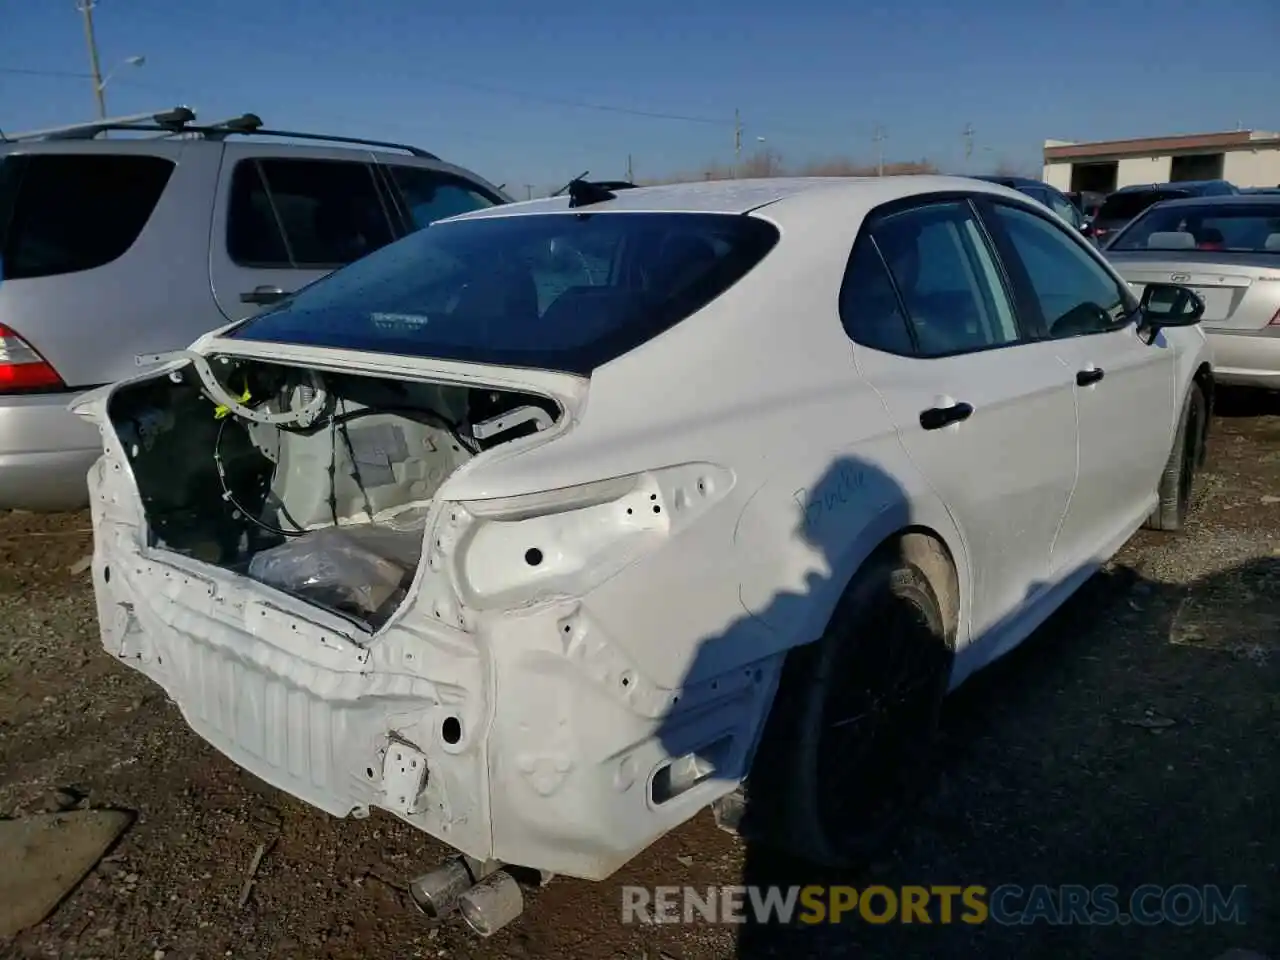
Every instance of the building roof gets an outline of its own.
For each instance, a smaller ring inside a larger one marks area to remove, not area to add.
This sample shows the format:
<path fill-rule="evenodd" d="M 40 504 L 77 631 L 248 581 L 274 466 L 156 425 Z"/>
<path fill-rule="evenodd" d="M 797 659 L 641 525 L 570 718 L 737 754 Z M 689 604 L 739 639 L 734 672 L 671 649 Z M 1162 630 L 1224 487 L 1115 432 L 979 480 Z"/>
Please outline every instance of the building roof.
<path fill-rule="evenodd" d="M 1280 133 L 1250 130 L 1091 142 L 1076 142 L 1049 140 L 1044 143 L 1044 158 L 1046 162 L 1058 162 L 1106 157 L 1143 156 L 1211 150 L 1255 149 L 1259 147 L 1280 148 Z"/>

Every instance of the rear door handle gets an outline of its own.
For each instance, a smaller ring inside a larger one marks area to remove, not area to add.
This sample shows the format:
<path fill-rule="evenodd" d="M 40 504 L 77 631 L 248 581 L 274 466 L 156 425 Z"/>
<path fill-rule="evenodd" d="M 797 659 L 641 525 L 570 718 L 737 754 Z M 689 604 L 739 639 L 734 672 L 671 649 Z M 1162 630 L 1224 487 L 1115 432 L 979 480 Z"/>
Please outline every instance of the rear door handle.
<path fill-rule="evenodd" d="M 972 413 L 974 408 L 970 403 L 958 402 L 950 406 L 929 408 L 921 412 L 919 417 L 922 428 L 926 430 L 935 430 L 967 419 Z"/>
<path fill-rule="evenodd" d="M 250 291 L 240 293 L 240 299 L 242 303 L 263 305 L 275 303 L 290 295 L 277 286 L 259 286 Z"/>
<path fill-rule="evenodd" d="M 1079 387 L 1087 386 L 1102 380 L 1105 375 L 1104 369 L 1092 367 L 1077 372 L 1076 377 L 1076 382 Z"/>

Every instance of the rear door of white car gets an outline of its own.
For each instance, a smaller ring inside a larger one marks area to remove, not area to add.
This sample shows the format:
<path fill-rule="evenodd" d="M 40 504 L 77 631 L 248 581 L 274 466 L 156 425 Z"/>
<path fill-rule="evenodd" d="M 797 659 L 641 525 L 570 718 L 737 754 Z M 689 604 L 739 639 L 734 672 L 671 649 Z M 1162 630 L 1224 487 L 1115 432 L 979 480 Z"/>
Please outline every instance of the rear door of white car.
<path fill-rule="evenodd" d="M 977 212 L 965 195 L 900 203 L 872 214 L 856 242 L 841 296 L 841 316 L 855 347 L 857 368 L 883 398 L 909 456 L 949 509 L 963 537 L 972 572 L 971 633 L 975 639 L 1005 619 L 1047 585 L 1051 546 L 1071 496 L 1076 470 L 1076 422 L 1073 373 L 1060 361 L 1055 343 L 1031 341 L 1020 322 L 1012 291 Z"/>
<path fill-rule="evenodd" d="M 1074 378 L 1078 412 L 1080 457 L 1077 484 L 1053 553 L 1053 573 L 1068 572 L 1084 563 L 1109 556 L 1149 514 L 1160 474 L 1170 451 L 1176 409 L 1174 349 L 1163 336 L 1149 344 L 1137 335 L 1134 297 L 1086 244 L 1052 220 L 1027 207 L 994 199 L 982 205 L 986 221 L 1003 248 L 1011 252 L 1004 257 L 1011 279 L 1029 293 L 1028 300 L 1040 316 L 1031 318 L 1053 342 Z"/>

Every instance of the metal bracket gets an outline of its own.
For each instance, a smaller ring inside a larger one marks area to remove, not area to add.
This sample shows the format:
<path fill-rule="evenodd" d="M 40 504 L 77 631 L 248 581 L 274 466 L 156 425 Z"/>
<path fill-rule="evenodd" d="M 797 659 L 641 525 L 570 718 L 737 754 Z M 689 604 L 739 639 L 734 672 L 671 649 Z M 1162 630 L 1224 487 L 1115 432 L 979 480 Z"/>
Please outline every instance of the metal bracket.
<path fill-rule="evenodd" d="M 384 797 L 384 806 L 391 811 L 407 816 L 420 812 L 418 802 L 425 788 L 428 775 L 427 757 L 415 748 L 401 741 L 392 741 L 385 750 L 382 773 L 382 785 Z"/>

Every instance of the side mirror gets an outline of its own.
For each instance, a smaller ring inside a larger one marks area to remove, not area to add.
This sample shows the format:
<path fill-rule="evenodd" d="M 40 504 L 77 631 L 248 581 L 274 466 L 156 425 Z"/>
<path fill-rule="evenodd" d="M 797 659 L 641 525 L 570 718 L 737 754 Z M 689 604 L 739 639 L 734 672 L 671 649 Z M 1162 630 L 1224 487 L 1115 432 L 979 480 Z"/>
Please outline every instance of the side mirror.
<path fill-rule="evenodd" d="M 1145 285 L 1139 305 L 1143 316 L 1139 327 L 1153 335 L 1161 328 L 1193 326 L 1199 322 L 1205 310 L 1205 304 L 1201 297 L 1189 288 L 1175 284 L 1153 283 Z"/>

